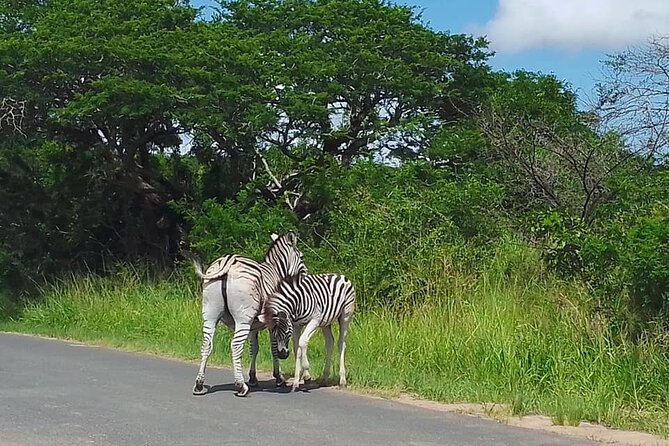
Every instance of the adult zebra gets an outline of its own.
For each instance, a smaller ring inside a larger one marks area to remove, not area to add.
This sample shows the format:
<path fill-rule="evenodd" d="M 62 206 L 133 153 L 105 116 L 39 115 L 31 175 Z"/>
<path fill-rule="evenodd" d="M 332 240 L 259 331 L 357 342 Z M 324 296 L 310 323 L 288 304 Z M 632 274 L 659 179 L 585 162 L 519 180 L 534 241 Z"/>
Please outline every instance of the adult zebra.
<path fill-rule="evenodd" d="M 249 382 L 252 386 L 257 385 L 256 368 L 255 364 L 258 351 L 258 331 L 264 328 L 264 324 L 258 321 L 257 317 L 267 296 L 274 292 L 282 279 L 307 274 L 302 255 L 297 246 L 297 237 L 292 232 L 281 236 L 272 233 L 273 242 L 268 250 L 263 262 L 259 263 L 251 259 L 235 255 L 226 255 L 213 262 L 205 272 L 202 271 L 202 265 L 196 258 L 192 258 L 198 276 L 204 280 L 202 295 L 203 338 L 201 352 L 201 361 L 192 394 L 199 395 L 205 394 L 204 381 L 205 369 L 212 349 L 217 323 L 221 321 L 234 330 L 231 346 L 236 391 L 236 396 L 246 396 L 250 388 L 244 381 L 241 365 L 241 358 L 247 336 L 251 335 Z M 276 341 L 272 338 L 273 373 L 278 387 L 285 382 L 280 370 L 278 358 L 282 355 L 277 349 Z"/>
<path fill-rule="evenodd" d="M 307 356 L 308 343 L 317 328 L 321 327 L 325 340 L 326 356 L 322 381 L 326 383 L 330 373 L 332 349 L 334 340 L 331 327 L 336 319 L 339 323 L 339 385 L 341 389 L 346 386 L 345 351 L 345 340 L 355 304 L 355 293 L 353 285 L 345 276 L 337 274 L 314 274 L 287 278 L 280 283 L 277 290 L 265 300 L 259 320 L 267 325 L 271 336 L 276 342 L 280 357 L 283 359 L 288 356 L 288 341 L 292 335 L 296 358 L 295 375 L 292 386 L 294 391 L 298 389 L 302 370 L 305 382 L 311 379 L 309 371 L 310 366 Z"/>

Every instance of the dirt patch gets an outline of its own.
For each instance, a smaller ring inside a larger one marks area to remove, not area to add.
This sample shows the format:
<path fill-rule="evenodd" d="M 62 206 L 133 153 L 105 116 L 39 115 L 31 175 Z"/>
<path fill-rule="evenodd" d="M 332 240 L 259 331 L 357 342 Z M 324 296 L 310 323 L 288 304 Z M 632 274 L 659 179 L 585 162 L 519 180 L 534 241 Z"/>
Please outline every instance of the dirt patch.
<path fill-rule="evenodd" d="M 607 444 L 631 446 L 669 446 L 669 440 L 656 435 L 642 432 L 620 430 L 586 422 L 582 422 L 577 426 L 571 426 L 555 425 L 550 417 L 539 415 L 528 415 L 521 417 L 510 415 L 508 408 L 498 404 L 474 404 L 468 403 L 448 404 L 417 399 L 407 395 L 402 395 L 392 399 L 401 403 L 432 410 L 440 411 L 494 419 L 511 426 L 546 431 L 561 435 L 596 441 Z"/>

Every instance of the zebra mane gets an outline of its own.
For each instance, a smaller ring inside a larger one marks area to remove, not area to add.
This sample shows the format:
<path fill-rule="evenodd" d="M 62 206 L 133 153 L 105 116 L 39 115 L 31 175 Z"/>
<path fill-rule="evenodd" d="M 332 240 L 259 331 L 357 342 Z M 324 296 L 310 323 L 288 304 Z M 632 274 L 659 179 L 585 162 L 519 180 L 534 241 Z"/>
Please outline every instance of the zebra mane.
<path fill-rule="evenodd" d="M 265 254 L 264 258 L 265 262 L 269 257 L 270 255 L 280 242 L 282 242 L 285 238 L 289 236 L 291 237 L 295 237 L 293 233 L 289 232 L 288 233 L 279 235 L 273 234 L 272 237 L 273 240 L 271 245 L 269 247 Z"/>

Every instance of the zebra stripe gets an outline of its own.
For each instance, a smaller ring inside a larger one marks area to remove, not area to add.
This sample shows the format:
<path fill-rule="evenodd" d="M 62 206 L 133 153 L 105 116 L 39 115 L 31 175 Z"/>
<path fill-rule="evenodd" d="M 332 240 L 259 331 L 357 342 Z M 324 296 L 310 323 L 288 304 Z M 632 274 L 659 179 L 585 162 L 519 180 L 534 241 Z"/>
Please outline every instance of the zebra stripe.
<path fill-rule="evenodd" d="M 241 359 L 246 339 L 250 336 L 250 355 L 249 384 L 257 386 L 256 367 L 256 359 L 258 351 L 257 332 L 265 327 L 258 321 L 257 317 L 267 296 L 274 292 L 281 280 L 298 275 L 306 275 L 306 270 L 301 253 L 296 245 L 298 237 L 291 233 L 282 236 L 273 236 L 273 241 L 262 263 L 237 255 L 228 255 L 215 260 L 203 273 L 201 263 L 196 259 L 192 259 L 197 273 L 203 280 L 203 299 L 202 303 L 203 337 L 201 352 L 201 361 L 193 390 L 194 395 L 205 394 L 204 377 L 207 363 L 213 347 L 214 336 L 219 320 L 235 331 L 231 341 L 231 352 L 237 396 L 245 396 L 249 389 L 244 380 L 241 365 Z M 274 375 L 278 386 L 285 382 L 279 368 L 279 353 L 276 341 L 271 339 Z"/>
<path fill-rule="evenodd" d="M 345 276 L 337 274 L 314 274 L 287 278 L 280 283 L 277 290 L 267 298 L 259 318 L 268 325 L 271 336 L 277 341 L 280 357 L 287 356 L 288 342 L 292 336 L 296 358 L 295 376 L 293 380 L 293 390 L 297 390 L 301 376 L 306 382 L 310 380 L 309 363 L 307 355 L 308 343 L 315 330 L 320 327 L 325 337 L 326 355 L 322 381 L 326 384 L 331 370 L 331 355 L 334 341 L 331 326 L 337 320 L 340 328 L 338 344 L 339 350 L 339 387 L 346 387 L 345 352 L 345 340 L 355 305 L 355 293 L 353 285 Z"/>

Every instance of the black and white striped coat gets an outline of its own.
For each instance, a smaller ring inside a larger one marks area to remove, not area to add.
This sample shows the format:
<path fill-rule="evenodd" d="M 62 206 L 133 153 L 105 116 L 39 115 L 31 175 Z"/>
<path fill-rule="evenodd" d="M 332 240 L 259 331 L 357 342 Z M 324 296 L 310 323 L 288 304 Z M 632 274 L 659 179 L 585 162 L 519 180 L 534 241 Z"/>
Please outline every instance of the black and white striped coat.
<path fill-rule="evenodd" d="M 306 381 L 311 380 L 307 352 L 309 340 L 319 326 L 322 330 L 325 340 L 326 354 L 324 372 L 321 380 L 326 383 L 330 373 L 332 349 L 334 341 L 331 327 L 336 320 L 339 324 L 340 330 L 338 344 L 340 356 L 339 361 L 339 387 L 346 387 L 345 350 L 345 340 L 355 305 L 355 291 L 353 285 L 345 276 L 337 274 L 315 274 L 294 277 L 283 280 L 276 291 L 266 299 L 259 319 L 267 325 L 273 338 L 276 342 L 280 357 L 288 357 L 288 342 L 292 335 L 296 358 L 295 376 L 293 380 L 293 390 L 298 389 L 301 376 Z"/>
<path fill-rule="evenodd" d="M 266 298 L 275 291 L 282 280 L 294 276 L 307 274 L 301 253 L 297 247 L 297 237 L 291 233 L 282 236 L 272 235 L 273 242 L 266 255 L 264 261 L 260 263 L 245 257 L 234 255 L 226 255 L 216 260 L 203 273 L 202 266 L 198 260 L 192 259 L 198 276 L 203 279 L 202 303 L 203 335 L 200 366 L 192 393 L 198 395 L 206 393 L 204 382 L 205 369 L 213 347 L 214 336 L 219 320 L 234 330 L 231 347 L 235 384 L 238 396 L 245 396 L 249 389 L 244 380 L 241 365 L 241 358 L 245 342 L 249 335 L 251 339 L 249 381 L 250 386 L 257 385 L 256 368 L 256 358 L 258 351 L 258 331 L 265 327 L 257 319 Z M 285 382 L 279 370 L 279 356 L 276 341 L 271 338 L 274 374 L 278 386 Z"/>

